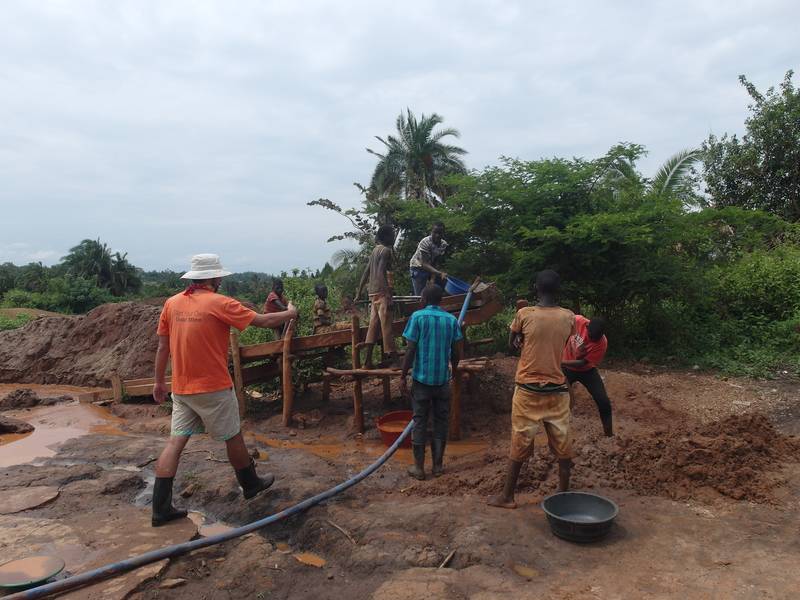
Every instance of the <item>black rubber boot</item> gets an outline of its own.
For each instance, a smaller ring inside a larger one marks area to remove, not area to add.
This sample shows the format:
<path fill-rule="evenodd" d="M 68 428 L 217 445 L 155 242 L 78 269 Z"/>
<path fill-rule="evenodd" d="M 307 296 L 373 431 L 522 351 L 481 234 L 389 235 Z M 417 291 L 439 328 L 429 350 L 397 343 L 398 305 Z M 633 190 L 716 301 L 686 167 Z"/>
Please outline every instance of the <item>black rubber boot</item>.
<path fill-rule="evenodd" d="M 425 480 L 424 464 L 425 456 L 425 444 L 412 444 L 414 460 L 415 464 L 408 468 L 408 474 L 412 477 L 419 480 Z"/>
<path fill-rule="evenodd" d="M 443 465 L 443 461 L 446 444 L 446 440 L 444 440 L 433 438 L 431 443 L 432 451 L 432 474 L 435 478 L 441 476 L 444 472 Z"/>
<path fill-rule="evenodd" d="M 601 420 L 603 427 L 604 435 L 607 437 L 613 437 L 613 420 L 611 414 L 607 417 L 603 418 L 601 416 Z"/>
<path fill-rule="evenodd" d="M 268 474 L 263 478 L 258 476 L 255 469 L 255 463 L 251 461 L 250 465 L 242 469 L 236 470 L 236 477 L 243 491 L 244 498 L 249 499 L 255 496 L 272 485 L 274 481 L 274 475 Z"/>
<path fill-rule="evenodd" d="M 152 518 L 151 523 L 153 527 L 158 527 L 163 525 L 172 520 L 183 518 L 187 516 L 187 511 L 182 509 L 176 509 L 172 504 L 172 499 L 173 477 L 156 477 L 154 484 L 152 499 Z"/>

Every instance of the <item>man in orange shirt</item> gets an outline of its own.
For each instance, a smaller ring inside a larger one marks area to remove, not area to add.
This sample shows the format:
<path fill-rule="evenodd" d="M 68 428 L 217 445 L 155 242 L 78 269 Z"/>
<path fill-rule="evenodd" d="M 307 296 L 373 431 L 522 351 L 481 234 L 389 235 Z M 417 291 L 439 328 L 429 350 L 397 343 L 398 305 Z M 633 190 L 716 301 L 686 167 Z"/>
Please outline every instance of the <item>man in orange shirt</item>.
<path fill-rule="evenodd" d="M 165 374 L 168 361 L 172 357 L 172 416 L 171 437 L 156 463 L 156 476 L 152 500 L 152 525 L 156 527 L 187 515 L 187 510 L 177 510 L 172 504 L 172 487 L 181 454 L 191 435 L 208 432 L 212 438 L 226 443 L 227 454 L 246 499 L 252 498 L 273 484 L 274 476 L 270 474 L 263 478 L 258 476 L 242 437 L 237 403 L 228 369 L 228 345 L 231 326 L 241 330 L 250 325 L 265 328 L 275 328 L 298 316 L 291 302 L 285 311 L 259 315 L 236 300 L 217 293 L 223 276 L 232 274 L 222 269 L 218 255 L 200 254 L 192 257 L 191 270 L 181 277 L 192 282 L 184 291 L 168 299 L 163 307 L 158 326 L 159 343 L 156 358 L 153 397 L 159 405 L 166 400 Z"/>
<path fill-rule="evenodd" d="M 544 270 L 538 274 L 536 281 L 538 303 L 534 306 L 523 307 L 518 311 L 510 328 L 509 345 L 511 349 L 521 349 L 515 379 L 515 390 L 512 402 L 512 429 L 508 471 L 502 493 L 489 499 L 489 505 L 504 508 L 516 508 L 514 497 L 518 478 L 523 463 L 532 455 L 535 435 L 540 425 L 544 427 L 550 447 L 558 459 L 559 473 L 559 492 L 568 490 L 572 460 L 572 442 L 570 432 L 570 405 L 568 389 L 561 367 L 562 352 L 569 337 L 575 333 L 575 314 L 557 305 L 555 300 L 560 284 L 559 274 L 551 270 Z"/>

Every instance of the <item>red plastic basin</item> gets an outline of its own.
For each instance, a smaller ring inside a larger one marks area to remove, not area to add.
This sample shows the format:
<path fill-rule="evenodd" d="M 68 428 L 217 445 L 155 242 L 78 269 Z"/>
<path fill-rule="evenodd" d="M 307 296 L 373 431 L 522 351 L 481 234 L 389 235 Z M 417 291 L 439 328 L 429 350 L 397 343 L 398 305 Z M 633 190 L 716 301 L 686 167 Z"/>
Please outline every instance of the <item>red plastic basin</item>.
<path fill-rule="evenodd" d="M 411 420 L 413 415 L 412 411 L 405 410 L 390 412 L 376 419 L 376 425 L 380 433 L 382 440 L 387 447 L 391 446 L 396 440 Z M 411 448 L 411 436 L 408 436 L 401 445 L 402 448 Z"/>

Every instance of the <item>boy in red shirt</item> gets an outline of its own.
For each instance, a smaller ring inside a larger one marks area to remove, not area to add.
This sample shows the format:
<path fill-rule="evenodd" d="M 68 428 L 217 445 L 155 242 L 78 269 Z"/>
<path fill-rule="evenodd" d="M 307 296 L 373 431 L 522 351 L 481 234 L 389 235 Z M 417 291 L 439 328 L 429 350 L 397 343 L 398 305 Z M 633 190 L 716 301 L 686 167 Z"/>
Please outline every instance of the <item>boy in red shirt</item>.
<path fill-rule="evenodd" d="M 281 279 L 275 278 L 273 281 L 272 290 L 265 301 L 263 313 L 268 314 L 282 312 L 287 310 L 288 302 L 284 294 L 284 286 Z M 277 339 L 281 339 L 284 331 L 284 326 L 272 328 Z"/>
<path fill-rule="evenodd" d="M 604 357 L 607 350 L 608 343 L 605 335 L 606 323 L 602 318 L 596 317 L 590 320 L 581 315 L 576 315 L 576 332 L 568 341 L 564 349 L 562 360 L 562 367 L 571 391 L 571 385 L 577 381 L 583 384 L 594 400 L 598 408 L 605 436 L 613 436 L 611 404 L 605 389 L 604 384 L 597 367 Z"/>

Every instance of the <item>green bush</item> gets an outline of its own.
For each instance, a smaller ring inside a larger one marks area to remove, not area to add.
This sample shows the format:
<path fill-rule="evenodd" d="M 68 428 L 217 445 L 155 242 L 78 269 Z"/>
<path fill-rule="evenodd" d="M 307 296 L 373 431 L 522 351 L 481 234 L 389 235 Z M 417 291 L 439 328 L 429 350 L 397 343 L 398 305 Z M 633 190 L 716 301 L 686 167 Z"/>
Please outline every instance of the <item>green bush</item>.
<path fill-rule="evenodd" d="M 21 314 L 14 317 L 7 317 L 0 314 L 0 331 L 11 330 L 21 327 L 33 319 L 33 317 L 25 314 Z"/>

